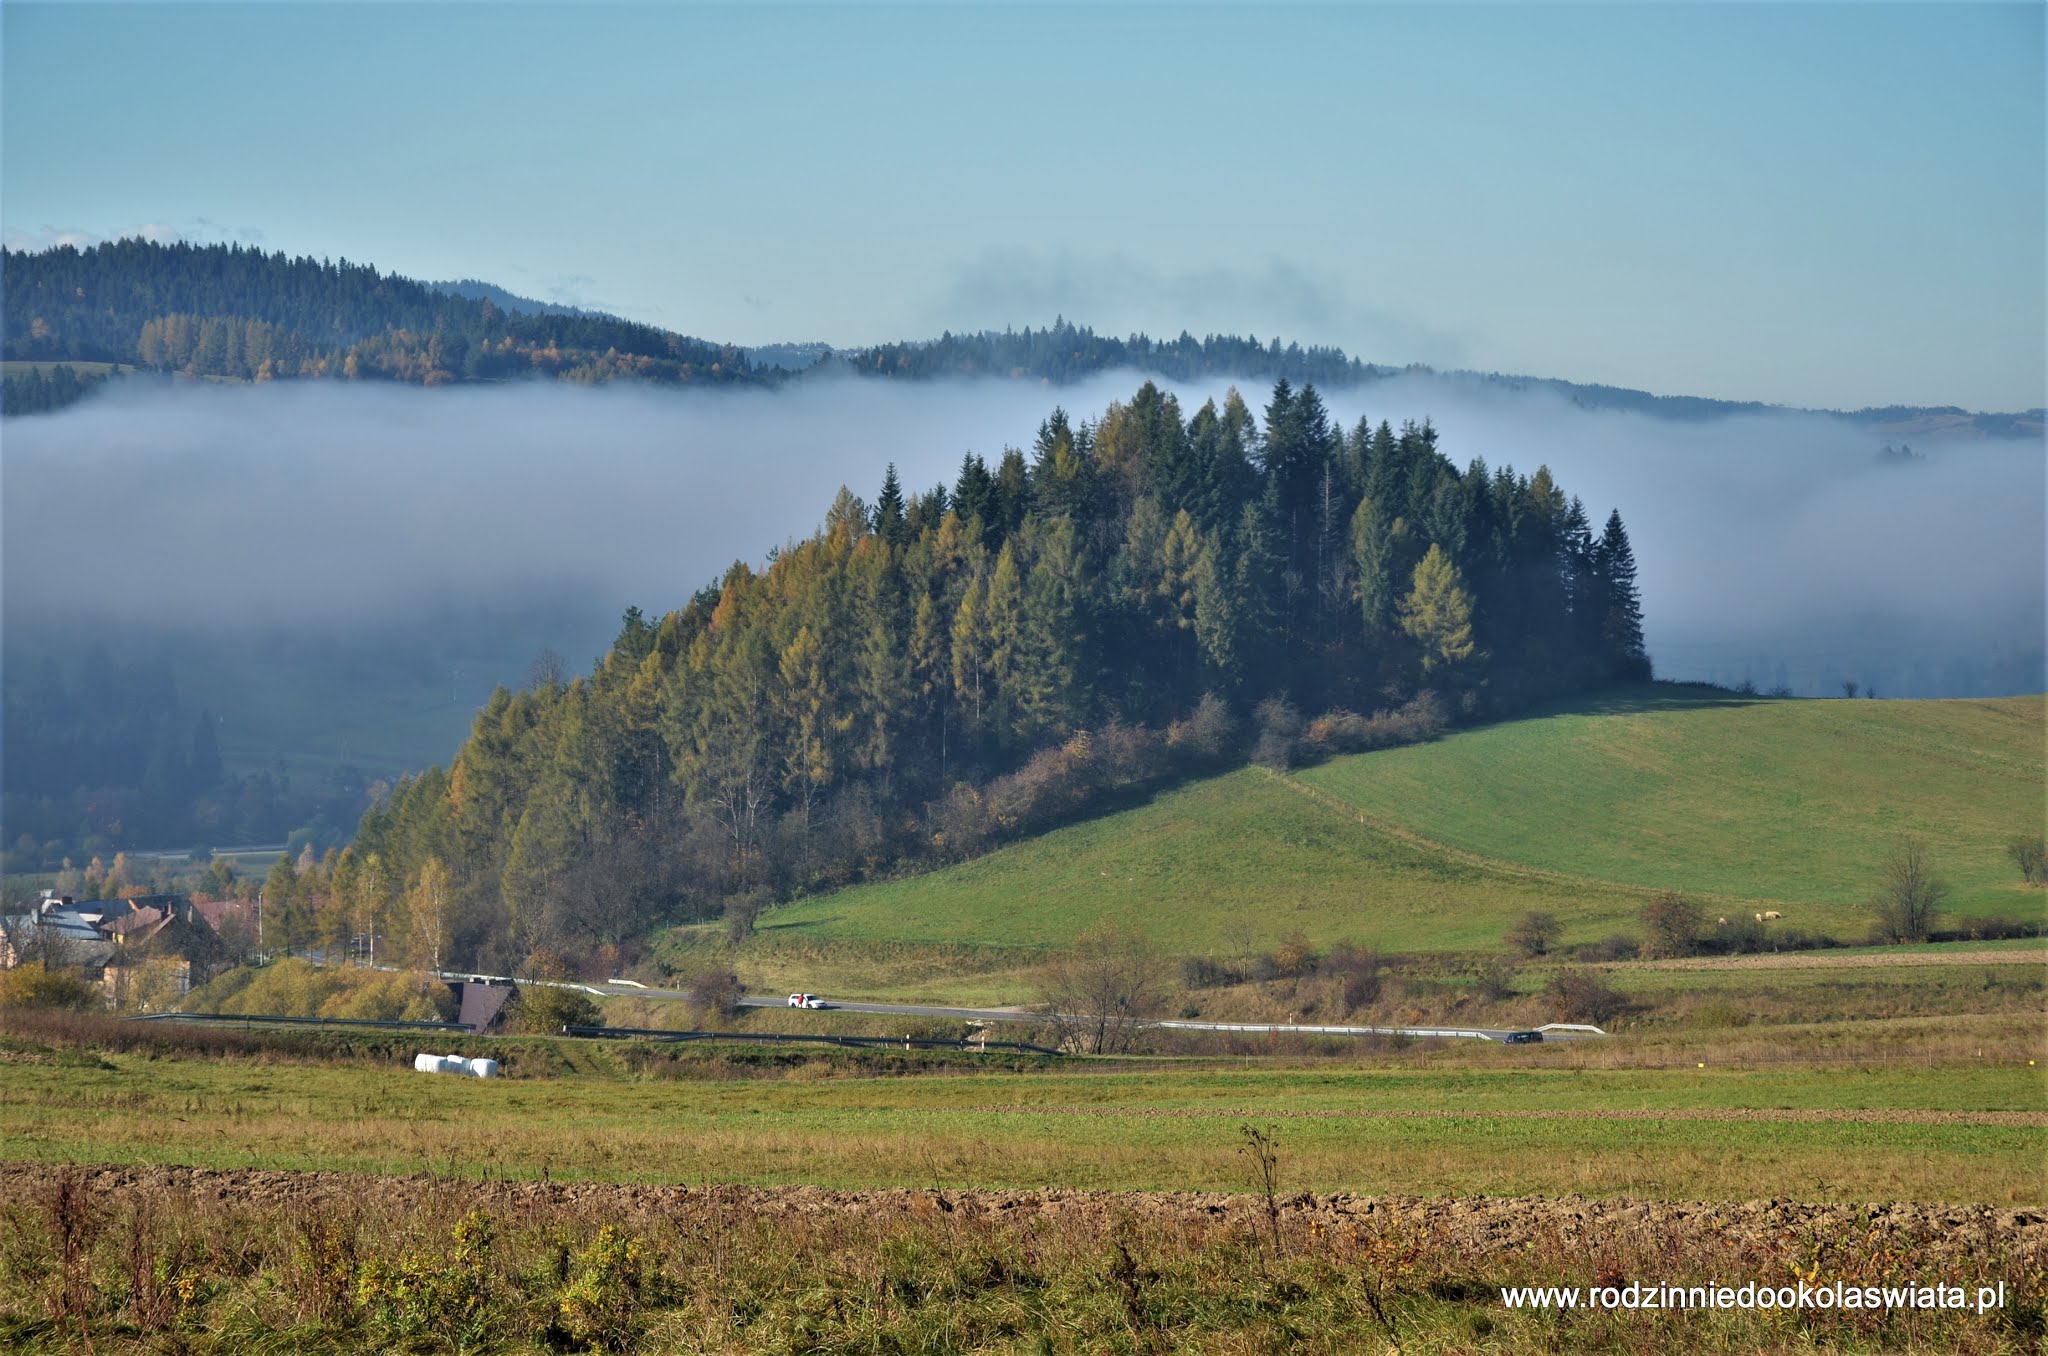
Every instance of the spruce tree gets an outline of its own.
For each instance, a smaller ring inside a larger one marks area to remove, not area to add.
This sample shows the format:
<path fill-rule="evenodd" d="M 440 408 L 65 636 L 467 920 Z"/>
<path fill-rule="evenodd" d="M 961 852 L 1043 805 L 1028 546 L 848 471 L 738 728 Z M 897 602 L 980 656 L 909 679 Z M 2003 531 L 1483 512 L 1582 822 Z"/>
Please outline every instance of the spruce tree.
<path fill-rule="evenodd" d="M 887 467 L 873 513 L 874 532 L 892 547 L 901 547 L 907 538 L 905 503 L 896 467 L 892 461 Z"/>
<path fill-rule="evenodd" d="M 1628 536 L 1617 508 L 1612 511 L 1593 556 L 1594 569 L 1600 580 L 1606 603 L 1602 638 L 1608 674 L 1619 679 L 1648 680 L 1653 670 L 1645 648 L 1640 596 L 1636 582 L 1637 570 Z"/>

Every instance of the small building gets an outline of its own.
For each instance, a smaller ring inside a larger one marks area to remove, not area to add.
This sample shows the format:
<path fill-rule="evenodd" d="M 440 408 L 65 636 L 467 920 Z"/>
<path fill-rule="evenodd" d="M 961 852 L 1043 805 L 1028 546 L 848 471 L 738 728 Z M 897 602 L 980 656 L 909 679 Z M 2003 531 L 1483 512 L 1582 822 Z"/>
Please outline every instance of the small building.
<path fill-rule="evenodd" d="M 27 960 L 41 960 L 50 966 L 81 969 L 88 979 L 104 981 L 109 966 L 129 967 L 153 956 L 173 955 L 190 966 L 210 964 L 218 949 L 218 937 L 205 918 L 184 895 L 150 895 L 124 899 L 77 901 L 46 890 L 32 913 L 8 916 L 0 928 L 0 968 L 10 968 Z"/>

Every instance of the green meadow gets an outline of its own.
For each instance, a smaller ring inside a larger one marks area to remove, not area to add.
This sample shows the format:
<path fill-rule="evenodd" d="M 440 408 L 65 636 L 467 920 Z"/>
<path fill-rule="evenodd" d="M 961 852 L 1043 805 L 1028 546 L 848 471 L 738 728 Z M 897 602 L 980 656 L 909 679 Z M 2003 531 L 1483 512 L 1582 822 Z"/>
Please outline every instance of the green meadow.
<path fill-rule="evenodd" d="M 1789 927 L 1858 939 L 1869 930 L 1868 900 L 1887 846 L 1902 831 L 1923 837 L 1937 872 L 1954 887 L 1944 918 L 2041 916 L 2044 895 L 2023 888 L 2004 848 L 2011 839 L 2043 828 L 2044 708 L 2040 698 L 1940 702 L 1747 700 L 1704 689 L 1654 685 L 1548 714 L 1456 734 L 1436 743 L 1350 756 L 1285 775 L 1251 767 L 1165 791 L 1145 804 L 1055 830 L 943 870 L 805 899 L 769 912 L 751 957 L 846 945 L 1018 948 L 1012 965 L 1104 921 L 1138 930 L 1175 954 L 1245 954 L 1299 931 L 1317 946 L 1343 939 L 1409 952 L 1500 949 L 1505 928 L 1531 909 L 1556 914 L 1568 944 L 1636 930 L 1641 906 L 1663 889 L 1696 896 L 1712 915 L 1781 910 Z"/>
<path fill-rule="evenodd" d="M 736 1078 L 705 1066 L 699 1076 L 543 1075 L 487 1082 L 416 1075 L 402 1065 L 221 1061 L 131 1053 L 12 1067 L 0 1086 L 0 1159 L 514 1177 L 875 1187 L 1084 1187 L 1146 1190 L 1243 1188 L 1242 1126 L 1269 1126 L 1280 1139 L 1289 1190 L 1437 1194 L 1628 1194 L 1692 1200 L 1792 1196 L 1811 1201 L 1892 1199 L 2042 1203 L 2042 1077 L 2016 1062 L 1942 1068 L 1851 1064 L 1801 1069 L 1582 1069 L 1560 1048 L 1519 1063 L 1444 1069 L 1149 1064 L 1127 1071 L 1093 1062 L 1043 1071 L 860 1078 L 799 1074 Z"/>

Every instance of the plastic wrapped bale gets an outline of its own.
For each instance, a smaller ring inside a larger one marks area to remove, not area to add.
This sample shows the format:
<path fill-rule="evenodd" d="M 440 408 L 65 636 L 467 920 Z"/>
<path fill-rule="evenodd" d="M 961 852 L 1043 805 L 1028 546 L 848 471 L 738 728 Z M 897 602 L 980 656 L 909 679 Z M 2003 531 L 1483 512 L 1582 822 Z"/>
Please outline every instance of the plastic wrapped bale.
<path fill-rule="evenodd" d="M 486 1058 L 473 1058 L 468 1061 L 468 1072 L 472 1075 L 479 1078 L 495 1078 L 500 1076 L 500 1067 L 497 1060 Z"/>
<path fill-rule="evenodd" d="M 454 1065 L 462 1062 L 447 1057 L 426 1053 L 418 1053 L 415 1058 L 414 1069 L 419 1072 L 434 1073 L 456 1072 Z"/>

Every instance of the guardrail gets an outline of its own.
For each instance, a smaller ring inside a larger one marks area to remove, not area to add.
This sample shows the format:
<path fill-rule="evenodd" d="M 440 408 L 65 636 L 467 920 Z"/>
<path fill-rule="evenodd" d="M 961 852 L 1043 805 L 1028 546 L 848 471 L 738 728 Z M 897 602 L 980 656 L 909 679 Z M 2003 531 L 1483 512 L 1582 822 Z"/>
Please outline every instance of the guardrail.
<path fill-rule="evenodd" d="M 1499 1036 L 1491 1032 L 1474 1029 L 1355 1026 L 1344 1025 L 1320 1026 L 1288 1024 L 1213 1023 L 1167 1020 L 1147 1024 L 1154 1027 L 1171 1029 L 1252 1033 L 1258 1034 L 1279 1033 L 1306 1035 L 1438 1037 L 1462 1039 L 1498 1040 Z"/>
<path fill-rule="evenodd" d="M 603 1039 L 640 1038 L 675 1042 L 694 1041 L 724 1041 L 750 1043 L 820 1043 L 863 1048 L 943 1048 L 975 1051 L 1010 1050 L 1058 1056 L 1064 1055 L 1062 1051 L 1029 1043 L 919 1038 L 820 1034 L 746 1033 L 629 1028 L 568 1025 L 561 1030 L 568 1036 Z"/>

